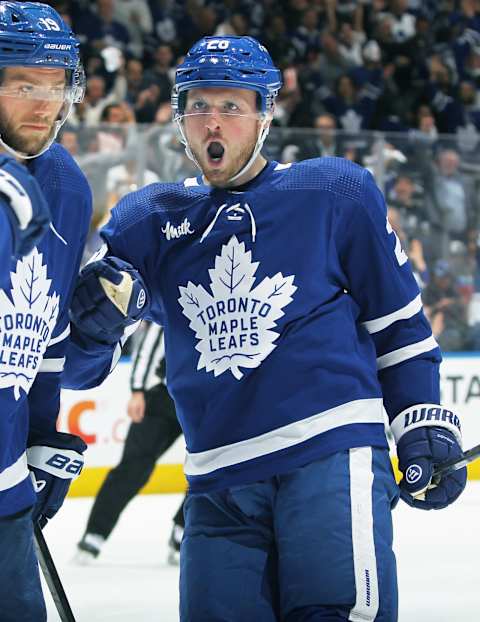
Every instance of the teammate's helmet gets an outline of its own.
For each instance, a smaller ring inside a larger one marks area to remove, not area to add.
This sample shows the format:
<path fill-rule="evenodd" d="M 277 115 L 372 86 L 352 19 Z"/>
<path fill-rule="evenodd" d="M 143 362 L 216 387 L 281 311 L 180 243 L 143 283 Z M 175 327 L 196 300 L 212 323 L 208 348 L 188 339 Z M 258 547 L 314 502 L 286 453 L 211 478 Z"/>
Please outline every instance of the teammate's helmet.
<path fill-rule="evenodd" d="M 69 27 L 55 10 L 48 5 L 34 2 L 20 2 L 0 1 L 0 69 L 12 66 L 62 68 L 66 70 L 66 87 L 60 93 L 53 94 L 52 98 L 61 97 L 64 104 L 49 144 L 42 149 L 42 153 L 53 141 L 59 129 L 66 119 L 73 103 L 82 102 L 85 90 L 85 77 L 79 54 L 79 43 Z"/>
<path fill-rule="evenodd" d="M 281 73 L 275 66 L 266 48 L 255 39 L 247 36 L 226 36 L 222 37 L 204 37 L 192 46 L 182 64 L 177 68 L 174 87 L 172 95 L 172 107 L 175 118 L 181 117 L 184 111 L 186 98 L 186 91 L 193 88 L 218 87 L 228 88 L 233 87 L 254 90 L 259 94 L 260 108 L 260 113 L 267 113 L 272 112 L 275 98 L 282 85 Z"/>

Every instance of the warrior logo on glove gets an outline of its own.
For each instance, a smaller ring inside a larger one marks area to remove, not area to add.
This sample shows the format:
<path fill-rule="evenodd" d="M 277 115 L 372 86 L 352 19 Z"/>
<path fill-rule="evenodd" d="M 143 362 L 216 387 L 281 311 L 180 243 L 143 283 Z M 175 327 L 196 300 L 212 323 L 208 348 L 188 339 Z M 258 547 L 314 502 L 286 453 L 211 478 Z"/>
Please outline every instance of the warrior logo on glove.
<path fill-rule="evenodd" d="M 420 466 L 416 464 L 412 464 L 407 470 L 405 474 L 405 478 L 406 480 L 409 484 L 413 484 L 417 482 L 422 476 L 423 475 L 423 471 L 421 467 Z"/>
<path fill-rule="evenodd" d="M 399 462 L 399 469 L 405 475 L 400 484 L 401 498 L 410 505 L 422 509 L 440 509 L 447 506 L 458 498 L 466 484 L 467 472 L 465 468 L 443 476 L 433 476 L 434 468 L 445 461 L 460 457 L 462 453 L 461 440 L 461 429 L 459 417 L 449 410 L 435 404 L 419 404 L 406 409 L 397 416 L 390 425 L 397 444 L 397 451 Z"/>

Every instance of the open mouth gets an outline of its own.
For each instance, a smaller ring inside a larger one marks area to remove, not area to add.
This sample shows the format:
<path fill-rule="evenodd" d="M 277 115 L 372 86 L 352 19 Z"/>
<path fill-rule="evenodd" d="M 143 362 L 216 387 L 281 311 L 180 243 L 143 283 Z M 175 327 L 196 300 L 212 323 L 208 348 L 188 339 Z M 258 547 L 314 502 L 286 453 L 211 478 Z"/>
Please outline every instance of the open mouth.
<path fill-rule="evenodd" d="M 220 163 L 223 157 L 225 150 L 222 144 L 218 142 L 214 141 L 209 144 L 207 148 L 207 152 L 209 157 L 212 162 L 216 164 Z"/>

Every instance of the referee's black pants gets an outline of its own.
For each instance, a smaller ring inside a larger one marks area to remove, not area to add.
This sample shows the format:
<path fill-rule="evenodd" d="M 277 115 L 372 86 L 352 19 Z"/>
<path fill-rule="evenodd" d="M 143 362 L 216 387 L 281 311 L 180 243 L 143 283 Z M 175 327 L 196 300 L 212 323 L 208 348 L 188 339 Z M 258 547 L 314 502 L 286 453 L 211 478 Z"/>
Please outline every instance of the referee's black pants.
<path fill-rule="evenodd" d="M 121 513 L 129 502 L 147 482 L 160 456 L 171 446 L 182 432 L 175 413 L 174 404 L 164 385 L 158 385 L 145 393 L 146 406 L 144 419 L 139 423 L 134 423 L 130 425 L 119 464 L 109 472 L 97 495 L 87 523 L 86 532 L 98 534 L 106 539 L 114 528 Z M 183 502 L 174 518 L 174 523 L 183 527 Z"/>

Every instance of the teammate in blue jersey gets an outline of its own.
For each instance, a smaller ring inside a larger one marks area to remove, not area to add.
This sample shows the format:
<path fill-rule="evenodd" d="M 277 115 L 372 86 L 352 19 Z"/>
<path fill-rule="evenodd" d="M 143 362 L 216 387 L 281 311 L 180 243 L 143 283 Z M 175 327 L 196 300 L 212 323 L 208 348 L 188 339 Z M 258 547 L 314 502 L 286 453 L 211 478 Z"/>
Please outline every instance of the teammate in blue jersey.
<path fill-rule="evenodd" d="M 203 174 L 176 184 L 153 184 L 121 199 L 102 233 L 105 248 L 81 273 L 72 304 L 73 331 L 63 379 L 68 387 L 87 387 L 100 383 L 110 370 L 126 328 L 142 315 L 164 326 L 168 364 L 167 381 L 188 446 L 184 470 L 189 482 L 181 556 L 180 613 L 181 622 L 310 621 L 393 621 L 397 619 L 397 582 L 392 540 L 391 510 L 400 495 L 418 509 L 442 508 L 454 501 L 465 487 L 465 470 L 432 482 L 432 465 L 461 453 L 459 417 L 439 405 L 439 350 L 423 312 L 420 295 L 406 255 L 387 220 L 385 202 L 369 171 L 338 157 L 314 159 L 289 165 L 266 161 L 260 151 L 270 125 L 281 78 L 266 49 L 251 37 L 206 37 L 194 45 L 178 68 L 172 101 L 175 116 L 187 153 Z M 384 428 L 384 406 L 389 417 L 404 478 L 399 490 L 394 480 Z"/>
<path fill-rule="evenodd" d="M 44 524 L 60 507 L 71 481 L 81 470 L 85 445 L 79 437 L 55 431 L 59 408 L 60 380 L 69 332 L 68 310 L 91 215 L 91 195 L 86 179 L 66 151 L 53 142 L 73 103 L 82 99 L 84 79 L 78 52 L 78 44 L 70 29 L 50 6 L 38 3 L 0 2 L 0 414 L 0 619 L 4 622 L 41 622 L 47 619 L 33 544 L 33 520 Z"/>

